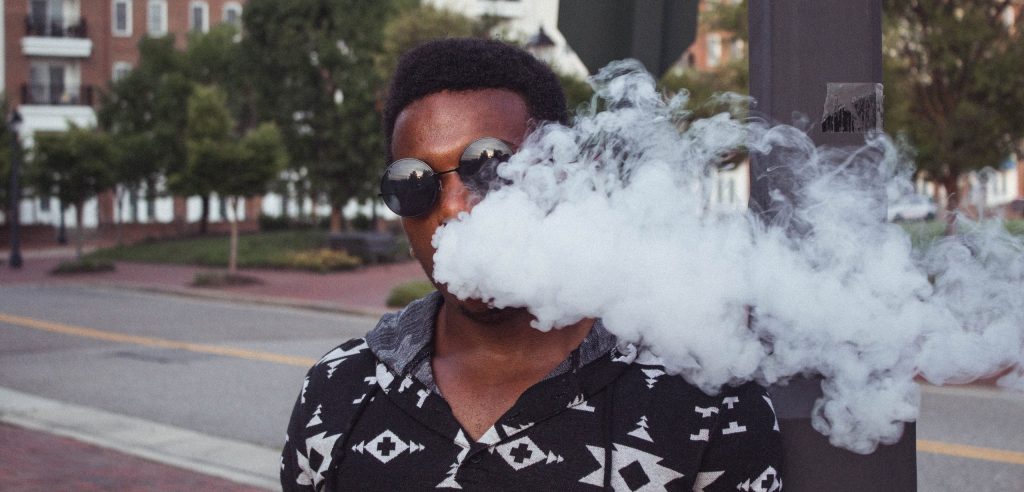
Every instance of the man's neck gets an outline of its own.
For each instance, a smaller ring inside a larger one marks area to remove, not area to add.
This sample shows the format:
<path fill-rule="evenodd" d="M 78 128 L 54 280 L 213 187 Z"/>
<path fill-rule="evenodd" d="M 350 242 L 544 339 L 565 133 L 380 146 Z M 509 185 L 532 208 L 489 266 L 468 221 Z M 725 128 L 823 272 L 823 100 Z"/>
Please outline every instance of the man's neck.
<path fill-rule="evenodd" d="M 434 351 L 431 362 L 436 384 L 451 407 L 455 417 L 473 440 L 477 440 L 510 408 L 527 389 L 541 381 L 575 350 L 586 337 L 594 323 L 593 319 L 583 320 L 570 326 L 545 332 L 530 327 L 531 316 L 524 310 L 487 311 L 479 304 L 461 305 L 446 299 L 442 305 L 435 324 Z"/>

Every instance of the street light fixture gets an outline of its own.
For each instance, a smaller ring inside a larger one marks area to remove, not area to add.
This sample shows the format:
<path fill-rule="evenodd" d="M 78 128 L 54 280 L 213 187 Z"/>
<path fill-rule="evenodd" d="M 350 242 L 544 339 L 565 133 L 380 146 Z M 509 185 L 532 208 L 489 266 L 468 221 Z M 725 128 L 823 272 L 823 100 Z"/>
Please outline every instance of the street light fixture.
<path fill-rule="evenodd" d="M 20 219 L 20 188 L 19 183 L 21 160 L 19 133 L 22 121 L 20 113 L 16 109 L 10 113 L 8 121 L 8 128 L 11 133 L 10 152 L 11 161 L 10 182 L 10 203 L 8 220 L 10 225 L 10 249 L 9 264 L 10 268 L 20 268 L 23 262 L 20 249 L 19 223 Z"/>

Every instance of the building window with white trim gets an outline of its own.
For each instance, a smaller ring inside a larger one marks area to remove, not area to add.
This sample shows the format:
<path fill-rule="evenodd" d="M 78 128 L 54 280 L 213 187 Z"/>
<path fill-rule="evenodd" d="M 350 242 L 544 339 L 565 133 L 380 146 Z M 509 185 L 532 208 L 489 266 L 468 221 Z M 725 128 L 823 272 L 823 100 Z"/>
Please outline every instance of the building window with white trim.
<path fill-rule="evenodd" d="M 132 2 L 129 0 L 113 0 L 112 11 L 112 35 L 119 37 L 130 37 L 132 34 Z"/>
<path fill-rule="evenodd" d="M 147 31 L 150 36 L 162 36 L 167 34 L 167 0 L 149 0 L 147 8 Z"/>
<path fill-rule="evenodd" d="M 203 1 L 194 1 L 190 3 L 189 12 L 189 31 L 208 32 L 209 28 L 209 8 L 207 2 Z"/>
<path fill-rule="evenodd" d="M 133 68 L 131 63 L 123 61 L 118 61 L 113 64 L 112 73 L 112 81 L 116 82 L 126 77 L 130 73 Z"/>
<path fill-rule="evenodd" d="M 229 2 L 224 5 L 222 19 L 224 23 L 231 24 L 240 30 L 242 26 L 242 5 L 236 2 Z"/>
<path fill-rule="evenodd" d="M 721 35 L 717 33 L 712 33 L 707 35 L 706 42 L 707 51 L 706 58 L 708 67 L 712 68 L 716 67 L 721 63 L 723 48 Z"/>

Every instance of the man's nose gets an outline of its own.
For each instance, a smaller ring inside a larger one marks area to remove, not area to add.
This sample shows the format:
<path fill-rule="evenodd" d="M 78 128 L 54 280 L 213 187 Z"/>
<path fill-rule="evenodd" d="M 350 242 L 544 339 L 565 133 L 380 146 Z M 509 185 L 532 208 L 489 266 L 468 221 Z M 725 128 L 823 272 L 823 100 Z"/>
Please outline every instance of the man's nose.
<path fill-rule="evenodd" d="M 460 212 L 468 212 L 479 200 L 463 183 L 459 176 L 455 172 L 447 175 L 443 183 L 438 205 L 441 220 L 444 221 L 455 218 Z"/>

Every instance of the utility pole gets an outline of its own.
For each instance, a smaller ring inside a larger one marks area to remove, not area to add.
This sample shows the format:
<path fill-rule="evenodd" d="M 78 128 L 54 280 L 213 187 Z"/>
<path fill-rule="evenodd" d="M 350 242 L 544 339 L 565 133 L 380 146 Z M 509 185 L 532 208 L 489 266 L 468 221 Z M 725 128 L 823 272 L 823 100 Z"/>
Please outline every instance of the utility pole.
<path fill-rule="evenodd" d="M 756 101 L 753 111 L 774 123 L 793 123 L 793 114 L 809 117 L 809 136 L 819 146 L 859 146 L 864 144 L 864 132 L 881 128 L 882 87 L 881 0 L 749 0 L 750 93 Z M 771 389 L 783 436 L 785 466 L 783 474 L 787 491 L 916 491 L 916 429 L 913 423 L 907 424 L 900 441 L 892 445 L 881 445 L 872 455 L 860 455 L 831 446 L 826 438 L 812 429 L 810 417 L 814 401 L 821 396 L 820 379 L 799 379 Z M 770 196 L 775 191 L 789 197 L 794 183 L 779 155 L 752 155 L 750 208 L 767 220 L 771 220 Z"/>

